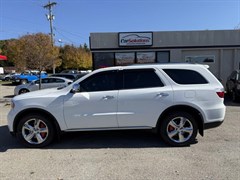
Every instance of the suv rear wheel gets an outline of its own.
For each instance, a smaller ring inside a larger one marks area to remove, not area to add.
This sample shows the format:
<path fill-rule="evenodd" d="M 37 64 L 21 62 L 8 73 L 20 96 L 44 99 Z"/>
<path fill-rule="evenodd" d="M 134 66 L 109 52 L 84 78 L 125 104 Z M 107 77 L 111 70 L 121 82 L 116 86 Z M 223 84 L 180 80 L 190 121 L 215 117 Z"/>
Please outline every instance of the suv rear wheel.
<path fill-rule="evenodd" d="M 36 114 L 31 114 L 22 118 L 19 123 L 17 127 L 17 136 L 18 138 L 25 146 L 30 147 L 36 148 L 43 147 L 51 143 L 54 137 L 54 127 L 50 121 L 46 118 L 43 116 Z"/>
<path fill-rule="evenodd" d="M 175 112 L 168 115 L 163 119 L 161 124 L 159 128 L 161 136 L 166 143 L 172 146 L 183 146 L 190 145 L 195 139 L 197 135 L 198 129 L 197 124 L 195 120 L 191 114 L 184 112 Z"/>

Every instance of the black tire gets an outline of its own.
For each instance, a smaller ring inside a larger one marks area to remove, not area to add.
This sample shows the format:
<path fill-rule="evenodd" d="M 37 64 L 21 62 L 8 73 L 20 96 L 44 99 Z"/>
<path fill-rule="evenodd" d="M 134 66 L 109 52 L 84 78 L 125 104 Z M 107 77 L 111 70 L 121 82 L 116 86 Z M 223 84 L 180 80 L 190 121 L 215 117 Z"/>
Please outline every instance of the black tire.
<path fill-rule="evenodd" d="M 22 84 L 27 84 L 28 82 L 28 80 L 24 79 L 23 79 L 19 82 Z"/>
<path fill-rule="evenodd" d="M 196 122 L 192 115 L 186 112 L 174 112 L 170 114 L 161 119 L 162 122 L 160 123 L 159 132 L 164 142 L 172 146 L 178 147 L 185 146 L 189 145 L 194 142 L 197 135 L 198 129 L 197 123 Z"/>
<path fill-rule="evenodd" d="M 22 143 L 27 147 L 33 148 L 37 148 L 44 147 L 50 144 L 53 140 L 55 136 L 55 129 L 51 121 L 49 120 L 44 116 L 37 114 L 30 114 L 25 116 L 20 120 L 20 121 L 17 127 L 17 137 L 20 141 Z"/>
<path fill-rule="evenodd" d="M 7 77 L 6 76 L 5 81 L 10 81 L 10 79 L 11 78 Z"/>
<path fill-rule="evenodd" d="M 29 90 L 27 89 L 20 89 L 18 94 L 23 94 L 29 92 Z"/>

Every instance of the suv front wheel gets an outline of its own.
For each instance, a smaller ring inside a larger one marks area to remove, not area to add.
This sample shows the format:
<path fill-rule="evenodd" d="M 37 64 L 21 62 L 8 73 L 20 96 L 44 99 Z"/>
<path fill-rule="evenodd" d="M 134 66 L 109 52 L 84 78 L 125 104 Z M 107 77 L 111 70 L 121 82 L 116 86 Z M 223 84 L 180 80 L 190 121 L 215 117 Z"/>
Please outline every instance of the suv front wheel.
<path fill-rule="evenodd" d="M 51 143 L 54 137 L 54 127 L 53 125 L 48 119 L 41 115 L 35 114 L 30 114 L 28 115 L 27 115 L 21 119 L 17 127 L 17 136 L 18 138 L 25 146 L 30 147 L 36 148 L 43 147 Z"/>
<path fill-rule="evenodd" d="M 197 124 L 195 120 L 192 115 L 186 112 L 174 112 L 164 117 L 166 118 L 162 119 L 162 122 L 159 128 L 162 139 L 168 144 L 172 146 L 183 146 L 190 145 L 195 139 L 197 135 L 198 129 Z"/>

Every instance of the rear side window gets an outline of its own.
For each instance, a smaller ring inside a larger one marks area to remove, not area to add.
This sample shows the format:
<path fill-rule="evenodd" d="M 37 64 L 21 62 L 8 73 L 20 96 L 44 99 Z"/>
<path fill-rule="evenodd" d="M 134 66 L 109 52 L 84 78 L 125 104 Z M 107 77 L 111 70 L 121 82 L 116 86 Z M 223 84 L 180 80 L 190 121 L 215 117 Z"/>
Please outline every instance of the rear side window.
<path fill-rule="evenodd" d="M 208 84 L 208 82 L 201 74 L 197 72 L 192 70 L 182 69 L 163 69 L 164 72 L 175 82 L 179 84 L 187 85 L 192 84 Z"/>
<path fill-rule="evenodd" d="M 61 79 L 51 78 L 50 80 L 49 78 L 49 83 L 64 83 L 65 81 Z"/>
<path fill-rule="evenodd" d="M 142 69 L 140 70 L 124 70 L 123 79 L 124 89 L 132 89 L 145 88 L 160 87 L 164 86 L 162 82 L 158 76 L 153 69 Z"/>

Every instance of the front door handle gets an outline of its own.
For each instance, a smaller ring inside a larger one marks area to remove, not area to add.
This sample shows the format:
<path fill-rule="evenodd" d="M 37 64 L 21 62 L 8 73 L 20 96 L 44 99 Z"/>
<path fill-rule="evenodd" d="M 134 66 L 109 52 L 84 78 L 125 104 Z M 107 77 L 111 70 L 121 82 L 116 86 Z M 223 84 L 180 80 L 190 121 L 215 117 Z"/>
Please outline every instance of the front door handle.
<path fill-rule="evenodd" d="M 101 98 L 104 100 L 114 99 L 114 96 L 105 96 Z"/>
<path fill-rule="evenodd" d="M 170 95 L 167 93 L 158 93 L 157 96 L 160 97 L 166 97 Z"/>

